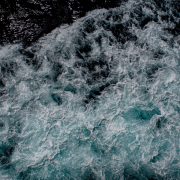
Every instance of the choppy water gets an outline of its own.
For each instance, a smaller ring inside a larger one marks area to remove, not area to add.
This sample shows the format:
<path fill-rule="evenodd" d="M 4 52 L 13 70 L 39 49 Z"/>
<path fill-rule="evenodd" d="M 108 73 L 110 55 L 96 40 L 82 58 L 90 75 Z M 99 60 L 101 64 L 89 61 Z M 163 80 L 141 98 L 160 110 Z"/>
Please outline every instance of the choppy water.
<path fill-rule="evenodd" d="M 20 44 L 14 45 L 7 45 L 0 48 L 0 141 L 0 179 L 26 180 L 93 179 L 105 179 L 109 180 L 122 179 L 136 179 L 140 180 L 153 179 L 180 179 L 179 153 L 180 109 L 180 65 L 179 36 L 173 34 L 166 30 L 175 26 L 175 21 L 164 21 L 163 16 L 163 10 L 157 10 L 153 3 L 130 0 L 117 8 L 109 10 L 96 10 L 90 13 L 85 17 L 78 20 L 73 24 L 61 26 L 42 38 L 35 44 L 25 49 Z M 168 14 L 172 13 L 170 8 Z"/>

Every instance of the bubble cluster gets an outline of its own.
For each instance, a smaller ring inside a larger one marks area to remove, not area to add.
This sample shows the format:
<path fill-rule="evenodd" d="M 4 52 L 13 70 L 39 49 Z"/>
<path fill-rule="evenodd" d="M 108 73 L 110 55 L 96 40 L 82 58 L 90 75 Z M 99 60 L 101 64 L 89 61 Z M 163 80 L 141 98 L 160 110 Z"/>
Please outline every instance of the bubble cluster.
<path fill-rule="evenodd" d="M 4 179 L 99 179 L 179 179 L 179 133 L 180 127 L 179 123 L 180 105 L 180 71 L 179 36 L 167 30 L 176 26 L 176 22 L 172 20 L 170 22 L 164 20 L 164 6 L 157 10 L 157 4 L 153 3 L 129 0 L 119 7 L 108 10 L 95 10 L 71 25 L 64 25 L 54 30 L 49 34 L 42 38 L 35 44 L 25 49 L 20 45 L 8 45 L 0 48 L 0 162 L 0 176 Z M 173 11 L 168 15 L 173 19 Z"/>

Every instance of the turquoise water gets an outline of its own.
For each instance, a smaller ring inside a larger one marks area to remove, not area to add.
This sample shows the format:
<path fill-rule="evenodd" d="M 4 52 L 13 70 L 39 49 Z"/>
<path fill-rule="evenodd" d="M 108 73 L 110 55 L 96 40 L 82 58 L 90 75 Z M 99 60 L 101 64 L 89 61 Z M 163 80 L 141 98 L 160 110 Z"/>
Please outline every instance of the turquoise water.
<path fill-rule="evenodd" d="M 1 179 L 26 180 L 79 179 L 129 179 L 138 179 L 142 180 L 151 179 L 179 179 L 179 146 L 180 80 L 180 61 L 179 40 L 164 29 L 173 26 L 173 22 L 167 24 L 161 17 L 161 10 L 156 15 L 156 10 L 153 4 L 143 3 L 142 16 L 138 15 L 141 2 L 129 1 L 120 7 L 109 10 L 96 10 L 88 14 L 71 25 L 61 26 L 42 38 L 35 44 L 25 49 L 20 44 L 12 45 L 7 45 L 0 48 L 0 64 L 1 68 L 0 81 L 0 173 Z M 137 23 L 144 17 L 156 18 L 142 26 Z"/>

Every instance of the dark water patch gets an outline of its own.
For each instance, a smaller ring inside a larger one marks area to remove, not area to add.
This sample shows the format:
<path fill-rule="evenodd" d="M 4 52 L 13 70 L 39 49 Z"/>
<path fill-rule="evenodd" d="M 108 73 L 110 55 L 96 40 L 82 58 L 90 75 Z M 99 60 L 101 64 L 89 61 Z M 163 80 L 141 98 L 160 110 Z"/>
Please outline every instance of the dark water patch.
<path fill-rule="evenodd" d="M 123 13 L 122 12 L 110 10 L 110 12 L 109 10 L 106 16 L 106 20 L 111 20 L 116 23 L 122 22 L 121 21 L 123 17 Z"/>
<path fill-rule="evenodd" d="M 103 28 L 108 31 L 110 31 L 111 25 L 110 21 L 109 21 L 102 19 L 98 21 L 97 24 L 98 26 Z"/>
<path fill-rule="evenodd" d="M 137 37 L 129 32 L 128 27 L 127 27 L 122 24 L 115 24 L 111 26 L 111 30 L 116 39 L 123 44 L 128 41 L 134 41 L 138 38 Z"/>
<path fill-rule="evenodd" d="M 132 12 L 130 12 L 130 16 L 132 19 L 133 23 L 137 25 L 138 27 L 139 23 L 141 23 L 144 17 L 143 11 L 141 6 L 137 6 L 139 7 L 134 8 Z"/>
<path fill-rule="evenodd" d="M 105 80 L 110 74 L 110 70 L 109 65 L 105 59 L 106 58 L 102 59 L 101 57 L 97 59 L 92 59 L 87 62 L 85 68 L 87 69 L 87 73 L 85 70 L 84 73 L 88 75 L 86 82 L 90 85 L 103 80 L 103 79 Z"/>
<path fill-rule="evenodd" d="M 81 31 L 80 29 L 80 33 L 74 40 L 74 42 L 76 46 L 75 52 L 77 57 L 83 60 L 84 59 L 90 57 L 90 54 L 92 50 L 92 42 L 89 40 L 84 32 L 85 31 Z"/>
<path fill-rule="evenodd" d="M 74 67 L 79 69 L 80 70 L 82 75 L 85 79 L 87 84 L 89 85 L 96 84 L 101 81 L 105 80 L 110 74 L 111 69 L 110 71 L 109 62 L 108 64 L 106 56 L 102 53 L 97 57 L 88 57 L 84 58 L 83 56 L 83 59 L 74 63 Z"/>
<path fill-rule="evenodd" d="M 59 76 L 62 74 L 64 69 L 63 70 L 63 65 L 62 64 L 58 62 L 54 62 L 52 68 L 52 73 L 51 71 L 52 75 L 52 78 L 55 83 L 57 81 Z"/>
<path fill-rule="evenodd" d="M 172 26 L 164 29 L 166 30 L 166 31 L 170 33 L 174 36 L 176 37 L 177 36 L 180 34 L 180 12 L 179 14 L 180 10 L 180 1 L 177 1 L 175 0 L 163 2 L 163 1 L 154 0 L 155 4 L 157 8 L 157 10 L 159 10 L 163 11 L 163 15 L 161 15 L 161 19 L 166 22 L 168 23 L 172 22 L 171 23 L 175 25 Z"/>
<path fill-rule="evenodd" d="M 103 119 L 99 120 L 96 124 L 95 122 L 94 127 L 92 131 L 95 135 L 96 133 L 96 136 L 101 137 L 103 133 L 106 129 L 106 119 Z"/>
<path fill-rule="evenodd" d="M 97 140 L 94 140 L 91 144 L 91 151 L 96 155 L 100 157 L 104 156 L 105 154 L 105 149 L 101 143 Z"/>
<path fill-rule="evenodd" d="M 150 162 L 155 163 L 161 160 L 162 156 L 161 154 L 156 154 L 158 155 L 154 156 L 153 157 L 150 161 Z"/>
<path fill-rule="evenodd" d="M 65 167 L 61 170 L 60 180 L 61 179 L 66 179 L 73 180 L 74 178 L 73 177 L 73 173 L 71 168 Z"/>
<path fill-rule="evenodd" d="M 82 180 L 84 179 L 89 180 L 97 180 L 97 176 L 96 175 L 91 168 L 87 168 L 84 172 L 82 176 L 81 177 Z"/>
<path fill-rule="evenodd" d="M 28 180 L 32 179 L 35 180 L 39 180 L 38 176 L 37 178 L 36 175 L 37 172 L 35 171 L 37 171 L 34 167 L 34 169 L 30 167 L 29 166 L 26 170 L 19 172 L 18 177 L 17 175 L 17 180 Z"/>
<path fill-rule="evenodd" d="M 154 172 L 152 169 L 145 165 L 140 166 L 140 168 L 136 169 L 133 167 L 129 165 L 126 165 L 124 169 L 124 179 L 127 180 L 133 180 L 131 179 L 136 180 L 163 180 L 163 177 L 162 177 Z"/>
<path fill-rule="evenodd" d="M 6 90 L 0 90 L 0 97 L 8 93 L 7 92 Z"/>
<path fill-rule="evenodd" d="M 169 1 L 163 1 L 153 0 L 155 5 L 158 10 L 167 11 L 170 4 L 169 5 Z"/>
<path fill-rule="evenodd" d="M 126 24 L 121 23 L 122 17 L 123 16 L 119 13 L 111 11 L 108 12 L 106 16 L 106 19 L 102 19 L 97 22 L 97 24 L 99 27 L 100 29 L 101 27 L 103 28 L 107 31 L 111 31 L 114 36 L 116 40 L 124 44 L 127 41 L 132 40 L 136 40 L 136 36 L 129 32 L 130 27 Z"/>
<path fill-rule="evenodd" d="M 162 68 L 162 65 L 158 64 L 153 64 L 149 65 L 146 69 L 146 75 L 148 79 L 153 79 L 158 71 Z M 153 55 L 156 57 L 156 58 L 161 56 L 161 54 L 158 53 L 158 54 Z"/>
<path fill-rule="evenodd" d="M 49 32 L 58 26 L 64 23 L 69 24 L 73 22 L 76 19 L 83 16 L 88 12 L 94 9 L 103 8 L 109 8 L 118 6 L 121 1 L 119 0 L 100 0 L 102 1 L 97 0 L 93 1 L 89 0 L 78 0 L 74 1 L 68 0 L 56 0 L 52 1 L 46 0 L 28 1 L 16 0 L 12 1 L 6 0 L 2 0 L 0 3 L 0 10 L 1 8 L 0 15 L 1 16 L 0 23 L 0 43 L 9 42 L 19 41 L 23 42 L 25 46 L 29 46 L 33 42 L 34 42 L 38 39 L 45 34 Z M 92 31 L 92 28 L 87 28 L 87 32 Z"/>
<path fill-rule="evenodd" d="M 5 87 L 5 83 L 4 80 L 0 79 L 0 89 L 4 88 Z"/>
<path fill-rule="evenodd" d="M 82 68 L 83 67 L 84 68 L 85 67 L 85 63 L 82 61 L 77 61 L 74 63 L 74 67 L 77 68 Z"/>
<path fill-rule="evenodd" d="M 1 116 L 2 120 L 0 123 L 1 127 L 0 126 L 0 131 L 6 129 L 8 132 L 5 140 L 1 140 L 0 143 L 0 164 L 3 169 L 8 169 L 12 167 L 11 160 L 11 158 L 16 147 L 18 143 L 18 134 L 20 134 L 22 129 L 22 125 L 20 121 L 18 120 L 13 120 L 17 117 L 14 116 L 12 117 L 7 117 L 9 118 L 2 117 Z"/>
<path fill-rule="evenodd" d="M 98 35 L 95 39 L 96 43 L 98 43 L 98 44 L 101 48 L 103 37 L 103 35 L 99 34 L 101 35 Z"/>
<path fill-rule="evenodd" d="M 108 179 L 113 180 L 120 180 L 122 178 L 122 174 L 119 173 L 112 170 L 113 169 L 107 168 L 104 173 L 105 177 L 105 179 L 110 180 Z"/>
<path fill-rule="evenodd" d="M 53 29 L 59 24 L 67 21 L 67 22 L 71 21 L 68 16 L 65 15 L 70 14 L 71 14 L 69 9 L 68 6 L 68 2 L 64 0 L 63 1 L 59 1 L 57 0 L 52 2 L 47 0 L 39 0 L 35 2 L 31 1 L 27 1 L 15 0 L 13 3 L 9 1 L 3 0 L 2 0 L 0 4 L 4 6 L 1 9 L 3 13 L 4 18 L 3 22 L 5 22 L 5 26 L 2 26 L 5 37 L 3 35 L 2 40 L 6 39 L 11 42 L 15 40 L 23 40 L 24 44 L 28 44 L 37 39 L 45 33 L 49 32 Z M 13 8 L 8 8 L 9 6 Z M 12 16 L 14 18 L 9 18 Z"/>
<path fill-rule="evenodd" d="M 96 101 L 100 95 L 101 95 L 103 91 L 111 85 L 110 83 L 106 83 L 106 84 L 96 87 L 90 90 L 84 101 L 86 104 L 93 100 L 94 101 Z"/>
<path fill-rule="evenodd" d="M 83 25 L 83 31 L 86 33 L 93 33 L 96 29 L 95 20 L 93 18 L 89 18 L 91 19 L 86 20 Z"/>
<path fill-rule="evenodd" d="M 95 73 L 98 68 L 102 70 L 103 72 L 101 72 L 102 76 L 107 77 L 109 73 L 108 74 L 109 68 L 107 62 L 103 59 L 99 58 L 97 59 L 90 59 L 87 63 L 86 61 L 86 66 L 89 72 L 89 73 L 93 74 L 91 73 Z M 107 72 L 104 72 L 105 70 Z"/>
<path fill-rule="evenodd" d="M 4 62 L 0 64 L 1 73 L 3 77 L 9 77 L 11 74 L 11 76 L 15 76 L 16 72 L 18 68 L 18 66 L 16 62 Z"/>
<path fill-rule="evenodd" d="M 79 42 L 79 44 L 80 46 L 76 48 L 76 56 L 81 59 L 85 59 L 84 58 L 89 56 L 90 54 L 89 53 L 91 52 L 92 48 L 90 44 L 91 44 L 91 42 L 85 41 L 83 43 Z"/>
<path fill-rule="evenodd" d="M 121 2 L 125 2 L 121 0 L 92 0 L 94 1 L 90 0 L 78 0 L 76 1 L 72 4 L 72 9 L 76 11 L 75 16 L 77 17 L 81 17 L 85 15 L 85 13 L 94 9 L 107 8 L 107 9 L 118 6 Z"/>
<path fill-rule="evenodd" d="M 162 21 L 168 21 L 169 20 L 169 16 L 165 14 L 166 15 L 162 15 L 161 17 Z"/>
<path fill-rule="evenodd" d="M 62 104 L 63 103 L 62 99 L 59 95 L 54 93 L 54 94 L 51 95 L 51 96 L 53 100 L 58 106 Z"/>
<path fill-rule="evenodd" d="M 164 117 L 159 117 L 156 122 L 156 127 L 159 129 L 163 128 L 163 126 L 164 128 L 167 122 L 167 119 Z"/>
<path fill-rule="evenodd" d="M 64 89 L 64 91 L 67 91 L 72 93 L 75 94 L 77 93 L 77 91 L 76 87 L 71 84 L 68 84 Z"/>
<path fill-rule="evenodd" d="M 168 180 L 171 179 L 175 179 L 176 180 L 178 178 L 179 180 L 179 168 L 173 168 L 175 169 L 171 169 L 171 173 L 166 175 L 166 176 L 163 178 Z"/>
<path fill-rule="evenodd" d="M 133 180 L 131 179 L 136 180 L 144 180 L 144 179 L 143 175 L 139 174 L 139 172 L 135 170 L 130 166 L 126 166 L 124 169 L 123 176 L 124 174 L 124 179 L 127 180 Z"/>
<path fill-rule="evenodd" d="M 146 179 L 151 180 L 163 180 L 164 178 L 158 174 L 155 173 L 153 169 L 152 169 L 146 165 L 141 165 L 143 166 L 140 166 L 139 170 L 139 174 L 142 174 Z"/>
<path fill-rule="evenodd" d="M 1 167 L 5 169 L 9 169 L 11 165 L 11 157 L 15 149 L 15 144 L 10 141 L 8 143 L 8 141 L 6 142 L 1 142 L 0 147 L 0 163 Z"/>
<path fill-rule="evenodd" d="M 108 35 L 104 32 L 100 32 L 102 33 L 97 34 L 95 38 L 95 41 L 100 48 L 101 50 L 102 46 L 102 43 L 104 38 L 107 39 L 108 39 L 108 45 L 112 46 L 112 45 L 116 43 L 118 41 L 113 37 Z"/>
<path fill-rule="evenodd" d="M 76 56 L 81 59 L 84 59 L 83 55 L 77 50 L 76 51 Z M 76 68 L 78 65 L 79 67 L 79 63 L 75 63 Z"/>
<path fill-rule="evenodd" d="M 164 141 L 159 148 L 158 151 L 157 155 L 153 156 L 151 160 L 150 161 L 151 163 L 155 163 L 160 162 L 167 158 L 167 152 L 168 154 L 171 150 L 172 146 L 170 143 L 171 142 L 165 141 Z"/>
<path fill-rule="evenodd" d="M 26 63 L 27 65 L 32 67 L 33 69 L 37 71 L 41 66 L 42 64 L 42 60 L 37 58 L 37 57 L 33 51 L 29 50 L 22 49 L 21 51 L 20 49 L 20 53 L 24 55 L 24 59 L 23 59 Z"/>
<path fill-rule="evenodd" d="M 178 25 L 177 23 L 173 28 L 167 28 L 166 30 L 170 33 L 175 36 L 178 36 L 180 33 L 180 21 Z"/>
<path fill-rule="evenodd" d="M 159 59 L 163 57 L 165 54 L 166 53 L 162 50 L 158 50 L 156 51 L 155 51 L 153 56 L 155 59 Z M 160 66 L 159 63 L 158 66 Z"/>
<path fill-rule="evenodd" d="M 21 51 L 20 49 L 20 53 L 26 56 L 27 58 L 32 59 L 33 59 L 35 55 L 34 54 L 33 52 L 26 50 L 22 49 Z"/>
<path fill-rule="evenodd" d="M 141 28 L 143 28 L 150 22 L 154 22 L 152 21 L 157 22 L 158 20 L 159 19 L 152 17 L 146 17 L 144 18 L 143 18 L 141 22 L 139 24 Z"/>
<path fill-rule="evenodd" d="M 2 122 L 0 122 L 0 131 L 3 127 L 4 129 L 5 124 Z"/>
<path fill-rule="evenodd" d="M 151 4 L 146 4 L 146 3 L 144 4 L 146 8 L 151 9 L 149 10 L 153 11 L 153 14 L 147 14 L 147 12 L 143 10 L 143 7 L 142 6 L 138 6 L 130 13 L 131 19 L 130 21 L 132 21 L 134 25 L 135 24 L 138 27 L 142 29 L 149 23 L 152 22 L 158 22 L 157 13 L 157 12 L 153 10 L 152 5 L 153 7 L 153 4 L 149 5 Z"/>

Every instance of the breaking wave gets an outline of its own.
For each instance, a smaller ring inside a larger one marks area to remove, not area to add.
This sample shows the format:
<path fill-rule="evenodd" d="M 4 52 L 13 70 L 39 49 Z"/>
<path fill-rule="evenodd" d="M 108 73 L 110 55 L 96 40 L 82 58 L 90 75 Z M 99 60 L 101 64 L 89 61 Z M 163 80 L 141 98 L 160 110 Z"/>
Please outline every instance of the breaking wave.
<path fill-rule="evenodd" d="M 173 34 L 167 30 L 176 26 L 176 21 L 164 21 L 164 9 L 158 10 L 154 3 L 130 0 L 119 7 L 108 10 L 94 10 L 71 25 L 64 25 L 42 38 L 35 44 L 25 49 L 20 45 L 7 45 L 0 48 L 0 140 L 0 173 L 1 179 L 21 179 L 26 180 L 55 179 L 129 179 L 179 179 L 179 146 L 180 80 L 180 65 L 179 36 Z M 169 14 L 174 17 L 170 9 Z"/>

